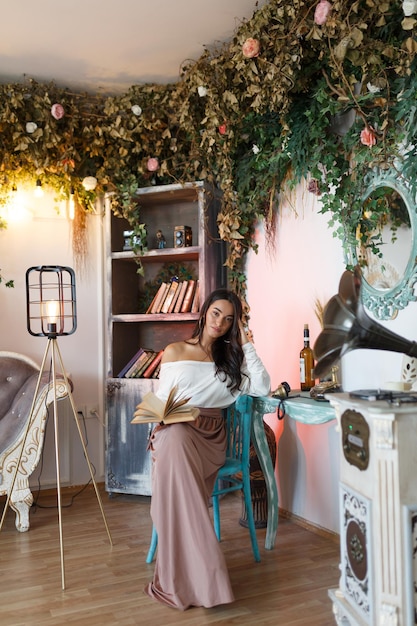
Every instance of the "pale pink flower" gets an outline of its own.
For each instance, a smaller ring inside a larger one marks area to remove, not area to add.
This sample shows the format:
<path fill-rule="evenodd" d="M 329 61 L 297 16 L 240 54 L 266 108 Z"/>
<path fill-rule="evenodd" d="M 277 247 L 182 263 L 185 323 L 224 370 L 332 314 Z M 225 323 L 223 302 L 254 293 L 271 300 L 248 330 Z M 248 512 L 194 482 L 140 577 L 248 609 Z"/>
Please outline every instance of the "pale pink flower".
<path fill-rule="evenodd" d="M 58 103 L 56 103 L 52 105 L 51 110 L 51 115 L 57 120 L 59 120 L 66 114 L 62 105 Z"/>
<path fill-rule="evenodd" d="M 324 25 L 326 22 L 331 12 L 332 8 L 331 3 L 327 0 L 321 0 L 316 7 L 314 17 L 314 22 L 318 25 Z"/>
<path fill-rule="evenodd" d="M 147 167 L 148 171 L 152 172 L 156 172 L 159 168 L 159 163 L 158 158 L 154 158 L 152 157 L 148 159 L 147 163 Z"/>
<path fill-rule="evenodd" d="M 375 145 L 376 143 L 376 137 L 375 133 L 372 128 L 368 127 L 366 127 L 361 131 L 360 135 L 360 139 L 362 144 L 366 146 L 371 147 Z"/>
<path fill-rule="evenodd" d="M 242 47 L 242 52 L 245 57 L 249 58 L 253 58 L 258 56 L 260 52 L 260 42 L 256 39 L 252 38 L 248 38 L 244 43 Z"/>
<path fill-rule="evenodd" d="M 310 179 L 310 181 L 308 183 L 308 191 L 312 193 L 317 196 L 320 196 L 321 194 L 320 187 L 319 189 L 319 184 L 317 179 Z"/>

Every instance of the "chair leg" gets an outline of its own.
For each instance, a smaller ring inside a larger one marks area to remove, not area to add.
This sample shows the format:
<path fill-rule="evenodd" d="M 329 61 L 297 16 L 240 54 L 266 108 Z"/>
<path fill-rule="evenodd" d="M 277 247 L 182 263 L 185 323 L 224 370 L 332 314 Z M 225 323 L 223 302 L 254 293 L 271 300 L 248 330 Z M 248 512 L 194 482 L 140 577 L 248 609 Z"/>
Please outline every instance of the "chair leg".
<path fill-rule="evenodd" d="M 146 563 L 150 564 L 153 561 L 155 552 L 157 547 L 158 540 L 158 536 L 155 527 L 153 525 L 152 529 L 152 532 L 151 541 L 146 560 Z"/>
<path fill-rule="evenodd" d="M 249 476 L 243 475 L 243 490 L 244 498 L 247 514 L 247 518 L 251 541 L 254 557 L 256 562 L 260 562 L 261 558 L 260 557 L 259 549 L 257 540 L 256 531 L 253 513 L 253 508 L 251 496 L 250 481 Z"/>
<path fill-rule="evenodd" d="M 220 519 L 219 500 L 219 496 L 215 495 L 212 495 L 213 520 L 215 533 L 218 541 L 220 542 L 221 540 L 221 532 Z"/>

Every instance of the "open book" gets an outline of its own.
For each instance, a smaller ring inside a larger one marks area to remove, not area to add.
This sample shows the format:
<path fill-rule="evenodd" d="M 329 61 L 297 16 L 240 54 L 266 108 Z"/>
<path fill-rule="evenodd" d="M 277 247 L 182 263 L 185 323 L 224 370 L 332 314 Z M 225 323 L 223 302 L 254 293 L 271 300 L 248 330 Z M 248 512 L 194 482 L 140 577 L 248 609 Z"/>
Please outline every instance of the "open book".
<path fill-rule="evenodd" d="M 179 422 L 192 421 L 199 415 L 199 409 L 188 404 L 189 398 L 175 398 L 177 391 L 177 387 L 173 387 L 170 392 L 166 402 L 164 402 L 152 392 L 147 393 L 140 404 L 138 404 L 134 413 L 134 417 L 131 423 L 136 424 L 150 422 L 157 422 L 166 424 L 170 424 Z"/>

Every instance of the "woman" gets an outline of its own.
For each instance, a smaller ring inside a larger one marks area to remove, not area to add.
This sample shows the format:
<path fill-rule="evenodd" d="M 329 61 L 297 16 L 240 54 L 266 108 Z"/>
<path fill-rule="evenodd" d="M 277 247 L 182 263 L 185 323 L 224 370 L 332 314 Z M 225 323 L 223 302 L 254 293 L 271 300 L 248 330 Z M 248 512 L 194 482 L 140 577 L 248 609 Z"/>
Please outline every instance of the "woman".
<path fill-rule="evenodd" d="M 199 321 L 190 339 L 171 344 L 166 347 L 162 361 L 158 394 L 161 399 L 166 400 L 171 389 L 177 385 L 181 397 L 190 398 L 189 403 L 200 408 L 200 416 L 194 421 L 155 427 L 150 444 L 153 461 L 151 514 L 158 536 L 158 547 L 153 581 L 144 589 L 148 595 L 169 606 L 183 610 L 193 606 L 210 607 L 230 602 L 234 599 L 224 557 L 213 528 L 208 506 L 218 469 L 225 461 L 226 435 L 221 409 L 229 407 L 241 393 L 257 396 L 266 395 L 270 392 L 270 378 L 244 331 L 241 319 L 242 307 L 239 298 L 230 290 L 218 289 L 208 297 L 201 310 Z"/>

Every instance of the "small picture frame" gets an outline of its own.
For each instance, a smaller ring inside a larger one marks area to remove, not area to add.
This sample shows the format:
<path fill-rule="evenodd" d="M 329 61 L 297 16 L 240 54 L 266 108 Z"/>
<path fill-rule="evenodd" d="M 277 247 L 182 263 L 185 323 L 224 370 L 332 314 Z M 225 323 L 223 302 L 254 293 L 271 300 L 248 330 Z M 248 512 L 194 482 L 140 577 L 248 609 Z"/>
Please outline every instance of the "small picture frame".
<path fill-rule="evenodd" d="M 124 240 L 123 251 L 128 251 L 133 250 L 134 245 L 135 246 L 140 246 L 141 244 L 141 238 L 136 235 L 134 235 L 134 231 L 132 230 L 126 230 L 124 231 L 123 232 L 123 236 Z"/>

